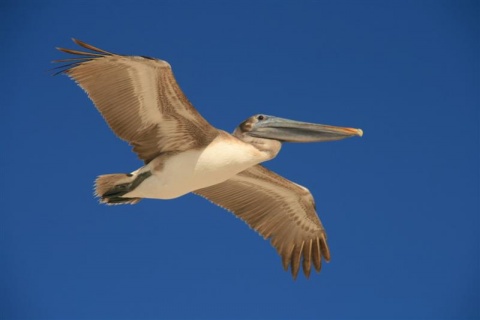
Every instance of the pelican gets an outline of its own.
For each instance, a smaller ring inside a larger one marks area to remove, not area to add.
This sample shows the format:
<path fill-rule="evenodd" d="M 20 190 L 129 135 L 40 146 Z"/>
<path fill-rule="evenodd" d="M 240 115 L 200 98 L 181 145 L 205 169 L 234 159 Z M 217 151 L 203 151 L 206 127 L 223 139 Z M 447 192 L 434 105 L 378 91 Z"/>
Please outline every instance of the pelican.
<path fill-rule="evenodd" d="M 163 199 L 174 199 L 191 192 L 205 198 L 236 215 L 271 243 L 281 257 L 283 268 L 291 271 L 293 278 L 297 278 L 301 263 L 306 278 L 310 276 L 312 263 L 317 273 L 321 269 L 322 259 L 328 262 L 330 258 L 326 232 L 317 214 L 313 197 L 307 188 L 288 180 L 259 164 L 276 157 L 284 142 L 318 142 L 338 140 L 363 134 L 362 130 L 296 121 L 258 113 L 244 121 L 231 134 L 213 127 L 201 116 L 188 100 L 175 80 L 171 67 L 166 61 L 144 56 L 128 56 L 111 53 L 76 39 L 71 40 L 88 51 L 83 51 L 61 48 L 56 48 L 75 57 L 53 61 L 64 63 L 57 74 L 66 74 L 76 82 L 88 95 L 109 126 L 118 137 L 129 143 L 144 165 L 133 172 L 99 175 L 95 182 L 95 194 L 101 202 L 109 205 L 122 204 L 137 204 L 142 198 Z"/>

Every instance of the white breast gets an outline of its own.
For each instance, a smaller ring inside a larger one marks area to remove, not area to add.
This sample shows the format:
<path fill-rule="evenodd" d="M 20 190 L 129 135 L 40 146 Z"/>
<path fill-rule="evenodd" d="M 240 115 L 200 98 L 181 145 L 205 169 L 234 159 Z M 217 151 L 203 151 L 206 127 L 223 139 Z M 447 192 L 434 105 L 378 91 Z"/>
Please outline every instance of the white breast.
<path fill-rule="evenodd" d="M 202 150 L 191 150 L 175 154 L 165 159 L 161 159 L 163 166 L 159 169 L 155 170 L 155 160 L 150 163 L 140 171 L 149 170 L 154 174 L 146 179 L 133 191 L 124 195 L 124 197 L 136 197 L 149 198 L 170 199 L 178 197 L 195 190 L 223 182 L 240 172 L 254 165 L 267 160 L 268 156 L 258 150 L 249 144 L 244 143 L 234 138 L 225 140 L 225 136 L 220 136 Z"/>

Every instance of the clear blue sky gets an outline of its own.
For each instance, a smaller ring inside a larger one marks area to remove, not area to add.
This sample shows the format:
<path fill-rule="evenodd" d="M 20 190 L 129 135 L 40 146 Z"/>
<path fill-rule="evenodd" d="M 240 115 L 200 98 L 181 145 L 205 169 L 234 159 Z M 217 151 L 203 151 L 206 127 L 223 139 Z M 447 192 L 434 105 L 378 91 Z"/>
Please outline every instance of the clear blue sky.
<path fill-rule="evenodd" d="M 243 319 L 372 319 L 479 318 L 479 225 L 479 64 L 479 1 L 469 1 L 155 1 L 6 1 L 0 2 L 0 29 L 2 72 L 0 79 L 1 200 L 0 205 L 0 319 Z M 279 256 L 269 244 L 232 215 L 192 194 L 172 201 L 145 200 L 134 206 L 103 207 L 92 197 L 92 182 L 97 174 L 132 171 L 141 165 L 127 144 L 114 137 L 83 91 L 65 76 L 50 77 L 51 60 L 66 57 L 53 47 L 73 47 L 72 36 L 113 52 L 154 56 L 170 62 L 180 85 L 197 109 L 214 125 L 230 132 L 249 115 L 263 113 L 307 121 L 362 128 L 365 137 L 329 143 L 285 145 L 278 157 L 265 165 L 311 190 L 316 200 L 318 212 L 328 232 L 333 261 L 307 281 L 302 275 L 295 281 L 282 269 Z"/>

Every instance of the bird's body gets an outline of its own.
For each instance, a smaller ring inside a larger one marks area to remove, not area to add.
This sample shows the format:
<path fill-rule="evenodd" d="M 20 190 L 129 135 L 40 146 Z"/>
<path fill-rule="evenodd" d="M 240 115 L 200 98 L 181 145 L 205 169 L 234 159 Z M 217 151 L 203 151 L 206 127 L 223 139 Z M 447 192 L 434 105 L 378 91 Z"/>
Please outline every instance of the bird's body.
<path fill-rule="evenodd" d="M 104 204 L 135 204 L 144 198 L 171 199 L 193 192 L 232 212 L 271 242 L 281 256 L 285 271 L 290 267 L 295 279 L 301 263 L 306 276 L 310 276 L 311 264 L 320 272 L 322 258 L 329 262 L 330 255 L 323 226 L 317 215 L 313 198 L 308 189 L 286 179 L 263 167 L 260 163 L 274 158 L 279 152 L 283 142 L 309 142 L 337 140 L 364 134 L 360 129 L 346 128 L 294 121 L 260 114 L 250 117 L 239 125 L 232 134 L 215 128 L 208 123 L 189 102 L 179 87 L 167 62 L 143 56 L 125 56 L 111 53 L 74 39 L 74 42 L 91 51 L 87 52 L 58 48 L 77 57 L 56 61 L 69 63 L 60 72 L 72 77 L 87 93 L 112 130 L 121 138 L 133 146 L 133 150 L 145 164 L 131 173 L 106 174 L 98 177 L 95 183 L 96 194 Z"/>
<path fill-rule="evenodd" d="M 129 198 L 173 199 L 199 189 L 211 186 L 225 181 L 242 171 L 259 163 L 268 160 L 269 154 L 261 151 L 250 145 L 220 130 L 219 135 L 205 147 L 176 153 L 169 153 L 159 156 L 143 167 L 131 174 L 135 176 L 147 171 L 153 174 L 147 178 L 136 188 L 123 196 Z"/>

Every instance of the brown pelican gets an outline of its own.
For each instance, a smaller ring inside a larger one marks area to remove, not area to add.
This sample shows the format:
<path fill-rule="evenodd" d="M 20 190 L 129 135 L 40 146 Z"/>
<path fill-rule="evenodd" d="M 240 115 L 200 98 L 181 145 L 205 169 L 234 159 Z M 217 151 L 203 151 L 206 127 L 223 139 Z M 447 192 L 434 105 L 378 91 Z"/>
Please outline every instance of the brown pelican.
<path fill-rule="evenodd" d="M 76 81 L 86 92 L 113 131 L 121 138 L 133 146 L 133 150 L 144 163 L 142 167 L 130 173 L 100 175 L 95 182 L 95 193 L 103 204 L 135 204 L 143 198 L 172 199 L 193 192 L 230 211 L 271 242 L 281 256 L 284 269 L 291 269 L 292 277 L 297 278 L 301 261 L 305 276 L 309 277 L 312 263 L 316 271 L 320 271 L 322 258 L 329 262 L 330 255 L 325 231 L 317 215 L 313 198 L 308 189 L 284 178 L 258 164 L 276 157 L 283 142 L 316 142 L 337 140 L 354 136 L 362 136 L 363 130 L 294 121 L 262 114 L 254 115 L 243 122 L 230 134 L 212 127 L 189 102 L 177 84 L 169 64 L 165 61 L 143 56 L 125 56 L 111 53 L 73 38 L 76 44 L 88 50 L 87 52 L 61 48 L 57 49 L 76 57 L 54 61 L 66 63 L 58 73 L 64 73 Z"/>

